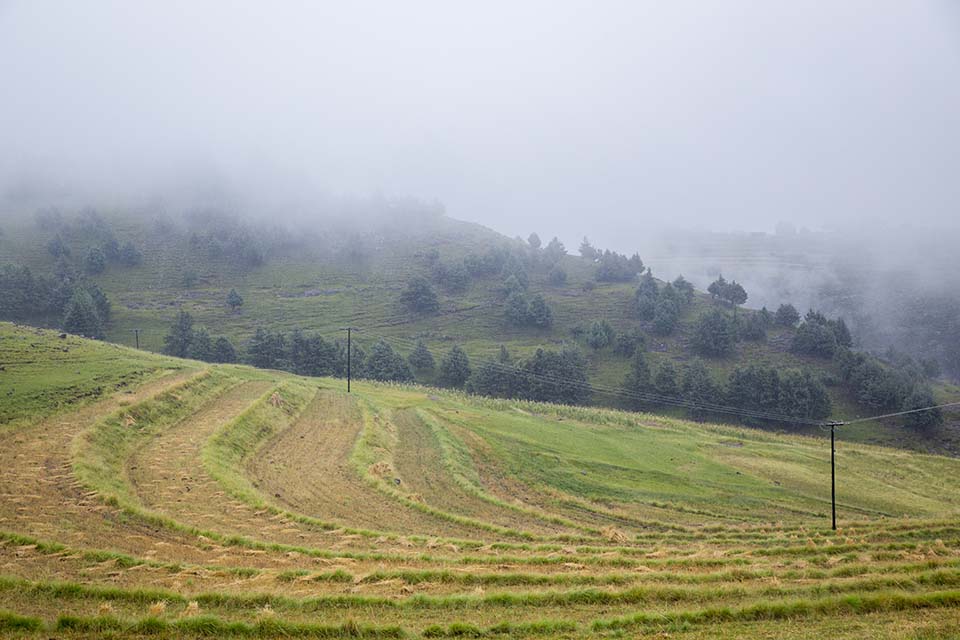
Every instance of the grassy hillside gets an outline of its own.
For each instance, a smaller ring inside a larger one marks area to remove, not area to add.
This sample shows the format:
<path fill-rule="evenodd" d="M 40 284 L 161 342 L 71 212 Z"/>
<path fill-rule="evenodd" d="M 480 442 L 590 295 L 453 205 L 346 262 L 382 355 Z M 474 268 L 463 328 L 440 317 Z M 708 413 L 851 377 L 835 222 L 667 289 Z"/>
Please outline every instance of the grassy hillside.
<path fill-rule="evenodd" d="M 924 638 L 956 635 L 960 591 L 959 460 L 841 442 L 838 449 L 840 531 L 829 531 L 829 453 L 820 440 L 634 413 L 481 399 L 427 388 L 361 383 L 348 396 L 341 381 L 171 359 L 0 323 L 1 381 L 6 417 L 0 439 L 0 636 L 13 638 L 176 637 L 640 637 L 833 637 Z"/>
<path fill-rule="evenodd" d="M 542 346 L 554 346 L 573 340 L 573 329 L 604 318 L 619 332 L 640 329 L 646 333 L 651 369 L 668 360 L 680 368 L 695 357 L 690 346 L 692 329 L 698 317 L 716 304 L 703 294 L 683 313 L 678 330 L 670 337 L 655 336 L 636 316 L 633 283 L 595 283 L 595 265 L 570 254 L 560 261 L 569 278 L 563 286 L 550 285 L 545 269 L 531 269 L 529 291 L 544 295 L 555 316 L 551 329 L 515 328 L 504 319 L 503 276 L 475 277 L 466 291 L 453 293 L 439 289 L 441 309 L 436 315 L 412 315 L 398 304 L 399 294 L 412 276 L 429 274 L 428 252 L 435 251 L 443 262 L 454 263 L 470 253 L 482 254 L 492 246 L 513 242 L 488 229 L 443 217 L 426 219 L 414 224 L 385 224 L 360 234 L 334 232 L 281 239 L 275 246 L 291 245 L 267 254 L 264 265 L 244 268 L 229 260 L 212 258 L 191 243 L 191 232 L 182 224 L 158 224 L 145 217 L 103 214 L 107 224 L 121 241 L 133 241 L 144 253 L 143 265 L 132 267 L 110 266 L 103 274 L 93 277 L 113 303 L 113 314 L 105 335 L 110 342 L 133 345 L 135 328 L 139 328 L 142 347 L 156 352 L 179 309 L 187 310 L 214 334 L 225 334 L 241 348 L 259 326 L 280 330 L 307 329 L 331 338 L 343 334 L 338 329 L 349 324 L 362 329 L 357 339 L 368 346 L 383 336 L 405 355 L 418 337 L 425 340 L 438 360 L 453 344 L 461 344 L 473 359 L 494 358 L 503 343 L 519 358 Z M 762 342 L 739 342 L 733 356 L 704 360 L 717 379 L 722 381 L 733 367 L 748 364 L 809 370 L 818 378 L 837 379 L 836 366 L 829 361 L 790 353 L 791 330 L 774 328 Z M 40 228 L 31 218 L 9 218 L 0 237 L 0 261 L 27 264 L 39 273 L 52 272 L 55 262 L 45 246 L 60 231 Z M 951 425 L 923 441 L 894 423 L 856 430 L 852 436 L 865 442 L 888 443 L 934 451 L 957 451 L 960 440 Z M 591 383 L 618 389 L 629 368 L 629 359 L 606 348 L 597 353 L 578 340 L 588 359 Z M 71 261 L 80 265 L 87 249 L 96 243 L 95 234 L 68 220 L 68 231 L 61 233 L 71 250 Z M 829 387 L 836 417 L 868 415 L 872 411 L 857 405 L 840 384 Z M 236 313 L 225 304 L 226 293 L 235 287 L 245 299 L 245 305 Z M 937 400 L 960 399 L 959 389 L 942 383 L 937 389 Z M 622 406 L 623 399 L 599 394 L 594 399 L 603 405 Z"/>

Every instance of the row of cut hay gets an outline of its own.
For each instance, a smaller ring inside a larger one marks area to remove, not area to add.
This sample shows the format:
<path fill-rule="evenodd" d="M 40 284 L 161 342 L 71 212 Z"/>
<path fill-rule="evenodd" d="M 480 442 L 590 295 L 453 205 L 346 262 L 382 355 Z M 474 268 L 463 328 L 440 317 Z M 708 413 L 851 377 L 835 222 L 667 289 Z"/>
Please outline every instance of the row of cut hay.
<path fill-rule="evenodd" d="M 588 628 L 596 634 L 630 630 L 680 628 L 703 625 L 802 619 L 806 618 L 957 607 L 960 603 L 960 591 L 942 591 L 922 594 L 907 594 L 896 592 L 828 598 L 817 600 L 794 600 L 779 602 L 765 602 L 739 608 L 729 607 L 659 613 L 639 613 L 625 617 L 594 621 Z M 142 635 L 153 635 L 172 632 L 189 637 L 385 637 L 395 638 L 410 635 L 398 626 L 368 626 L 350 622 L 340 625 L 288 622 L 270 615 L 264 615 L 255 623 L 234 622 L 211 616 L 194 616 L 173 620 L 164 620 L 154 617 L 128 621 L 105 615 L 90 617 L 61 615 L 54 624 L 47 626 L 39 618 L 19 615 L 11 612 L 0 612 L 0 631 L 21 632 L 37 632 L 49 628 L 52 632 Z M 450 623 L 446 626 L 432 625 L 422 631 L 424 637 L 550 636 L 589 630 L 573 621 L 556 619 L 522 623 L 504 622 L 485 628 L 462 622 Z"/>
<path fill-rule="evenodd" d="M 350 461 L 358 475 L 370 486 L 404 507 L 462 526 L 477 530 L 481 538 L 490 534 L 495 534 L 510 539 L 517 539 L 529 541 L 570 541 L 568 536 L 546 537 L 497 525 L 434 508 L 410 497 L 384 480 L 383 476 L 386 470 L 393 470 L 392 453 L 396 445 L 396 437 L 395 428 L 381 410 L 368 401 L 364 401 L 362 407 L 363 427 L 350 457 Z"/>
<path fill-rule="evenodd" d="M 910 575 L 898 575 L 788 586 L 733 586 L 725 584 L 717 586 L 644 586 L 621 590 L 587 589 L 564 591 L 521 592 L 510 591 L 481 595 L 414 596 L 403 598 L 342 594 L 297 598 L 265 593 L 203 593 L 186 596 L 176 591 L 81 584 L 73 582 L 33 582 L 26 580 L 0 577 L 0 591 L 21 597 L 74 601 L 87 600 L 123 602 L 145 606 L 155 602 L 182 603 L 195 602 L 204 607 L 232 611 L 248 611 L 267 606 L 276 611 L 306 613 L 331 611 L 389 609 L 438 610 L 478 610 L 492 608 L 514 608 L 563 609 L 569 607 L 606 607 L 638 605 L 672 605 L 683 603 L 783 600 L 851 594 L 861 595 L 895 589 L 904 594 L 960 586 L 960 570 L 938 570 Z"/>
<path fill-rule="evenodd" d="M 136 509 L 142 506 L 126 481 L 123 465 L 133 448 L 161 429 L 167 428 L 192 415 L 198 408 L 241 382 L 215 370 L 207 370 L 174 387 L 138 404 L 123 408 L 81 433 L 75 442 L 72 455 L 74 473 L 87 488 L 97 492 L 107 503 Z"/>
<path fill-rule="evenodd" d="M 377 570 L 367 573 L 351 573 L 341 568 L 335 571 L 311 573 L 305 570 L 290 570 L 276 574 L 276 582 L 308 582 L 371 585 L 381 582 L 396 581 L 409 585 L 446 585 L 459 588 L 496 587 L 621 586 L 651 584 L 693 585 L 708 584 L 741 583 L 769 580 L 780 582 L 803 580 L 824 580 L 842 578 L 869 578 L 893 576 L 898 580 L 916 574 L 958 569 L 960 559 L 953 557 L 938 557 L 927 560 L 892 563 L 865 562 L 857 559 L 822 568 L 807 565 L 802 568 L 772 566 L 725 568 L 702 571 L 697 567 L 686 567 L 694 572 L 676 570 L 621 573 L 597 573 L 562 569 L 558 572 L 542 573 L 518 573 L 511 570 L 489 573 L 427 569 Z M 90 563 L 108 562 L 121 569 L 143 566 L 174 572 L 187 571 L 217 572 L 238 577 L 254 577 L 262 571 L 251 567 L 199 567 L 159 562 L 101 550 L 75 550 L 56 543 L 50 543 L 15 534 L 1 534 L 0 543 L 27 547 L 33 552 L 61 556 L 80 556 Z"/>
<path fill-rule="evenodd" d="M 509 510 L 543 520 L 549 523 L 583 531 L 591 536 L 596 537 L 600 535 L 600 530 L 552 513 L 538 509 L 508 502 L 497 497 L 485 490 L 475 468 L 472 463 L 472 457 L 467 446 L 448 429 L 439 423 L 438 418 L 431 413 L 421 409 L 416 411 L 417 416 L 426 425 L 437 440 L 445 471 L 458 487 L 469 494 L 496 507 Z"/>

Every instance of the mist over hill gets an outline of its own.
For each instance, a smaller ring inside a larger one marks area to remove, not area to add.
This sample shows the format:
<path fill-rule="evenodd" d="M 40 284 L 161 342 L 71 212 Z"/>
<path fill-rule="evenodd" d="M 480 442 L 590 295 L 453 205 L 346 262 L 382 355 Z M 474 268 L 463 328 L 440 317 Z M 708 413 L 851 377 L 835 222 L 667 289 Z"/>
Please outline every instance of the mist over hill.
<path fill-rule="evenodd" d="M 938 360 L 948 376 L 960 377 L 960 253 L 956 250 L 960 232 L 953 222 L 938 226 L 904 225 L 878 225 L 861 228 L 847 227 L 826 231 L 798 230 L 791 224 L 780 224 L 776 233 L 740 232 L 664 231 L 643 239 L 640 246 L 657 274 L 669 279 L 681 273 L 702 288 L 721 274 L 740 280 L 751 294 L 747 306 L 773 308 L 787 300 L 802 310 L 811 308 L 848 318 L 860 347 L 878 352 L 892 349 Z"/>

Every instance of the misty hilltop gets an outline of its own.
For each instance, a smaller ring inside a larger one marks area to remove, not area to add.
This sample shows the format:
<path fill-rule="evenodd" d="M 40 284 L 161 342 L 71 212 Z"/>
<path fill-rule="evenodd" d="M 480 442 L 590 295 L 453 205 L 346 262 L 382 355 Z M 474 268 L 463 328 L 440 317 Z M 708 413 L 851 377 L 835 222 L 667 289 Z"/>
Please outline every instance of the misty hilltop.
<path fill-rule="evenodd" d="M 698 290 L 682 276 L 665 280 L 638 254 L 627 255 L 593 246 L 586 238 L 575 251 L 547 234 L 510 239 L 487 228 L 447 217 L 436 204 L 380 199 L 354 203 L 347 215 L 271 221 L 208 208 L 183 213 L 45 209 L 9 218 L 0 237 L 3 291 L 30 291 L 34 297 L 2 306 L 2 319 L 26 321 L 180 356 L 212 361 L 238 361 L 314 375 L 344 375 L 344 327 L 353 326 L 354 376 L 384 380 L 417 381 L 490 395 L 620 407 L 730 419 L 723 406 L 747 412 L 747 423 L 801 430 L 826 417 L 853 417 L 956 397 L 960 390 L 938 379 L 942 371 L 936 361 L 891 350 L 874 356 L 858 350 L 856 333 L 840 317 L 792 307 L 789 300 L 759 310 L 750 303 L 750 291 L 729 274 Z M 937 451 L 955 447 L 951 418 L 911 429 L 900 423 L 853 433 L 863 439 Z"/>

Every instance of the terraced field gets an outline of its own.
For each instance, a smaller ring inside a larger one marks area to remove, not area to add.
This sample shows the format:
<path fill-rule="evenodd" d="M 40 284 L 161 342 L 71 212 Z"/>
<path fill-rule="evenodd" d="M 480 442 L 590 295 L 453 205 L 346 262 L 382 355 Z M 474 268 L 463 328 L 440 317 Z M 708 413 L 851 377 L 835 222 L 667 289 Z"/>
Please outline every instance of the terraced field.
<path fill-rule="evenodd" d="M 0 324 L 0 399 L 5 403 L 0 434 L 0 638 L 197 637 L 606 637 L 927 638 L 960 636 L 960 461 L 841 442 L 838 450 L 840 531 L 829 530 L 829 453 L 822 441 L 622 412 L 484 400 L 429 389 L 358 383 L 348 396 L 341 381 L 174 360 L 32 329 Z"/>

